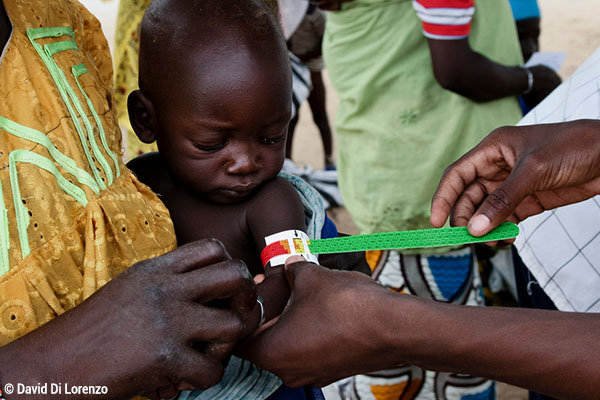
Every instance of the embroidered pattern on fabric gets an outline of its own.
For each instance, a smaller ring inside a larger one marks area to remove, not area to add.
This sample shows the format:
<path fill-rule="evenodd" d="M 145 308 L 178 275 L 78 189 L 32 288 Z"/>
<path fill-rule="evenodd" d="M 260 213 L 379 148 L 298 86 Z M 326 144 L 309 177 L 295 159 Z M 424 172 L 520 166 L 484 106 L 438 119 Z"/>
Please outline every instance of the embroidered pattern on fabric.
<path fill-rule="evenodd" d="M 71 28 L 63 27 L 59 28 L 46 28 L 28 29 L 27 34 L 36 51 L 45 64 L 58 89 L 62 99 L 70 114 L 75 127 L 79 135 L 84 152 L 95 179 L 99 186 L 103 190 L 107 188 L 94 164 L 87 142 L 89 142 L 95 157 L 105 171 L 105 175 L 108 177 L 110 168 L 104 157 L 101 153 L 94 137 L 94 132 L 87 118 L 82 105 L 74 90 L 69 83 L 62 69 L 57 65 L 52 56 L 61 51 L 72 50 L 78 51 L 75 42 L 71 41 L 47 44 L 43 46 L 36 42 L 36 39 L 51 37 L 65 36 L 69 36 L 74 39 L 75 35 Z M 82 121 L 88 133 L 87 140 L 80 122 Z"/>
<path fill-rule="evenodd" d="M 60 172 L 55 163 L 73 176 L 78 183 L 87 187 L 97 195 L 113 183 L 115 178 L 120 176 L 119 162 L 117 156 L 110 150 L 101 119 L 90 98 L 83 88 L 79 78 L 88 71 L 84 64 L 77 64 L 70 68 L 79 91 L 89 109 L 94 122 L 91 122 L 75 89 L 69 82 L 65 73 L 54 60 L 52 56 L 65 51 L 79 51 L 73 30 L 68 27 L 50 28 L 28 29 L 27 36 L 49 72 L 70 115 L 79 137 L 92 174 L 79 167 L 73 159 L 63 154 L 45 134 L 37 130 L 21 125 L 0 115 L 0 128 L 10 134 L 42 146 L 48 151 L 50 158 L 24 149 L 13 150 L 9 155 L 9 174 L 21 254 L 24 259 L 30 252 L 28 230 L 31 214 L 21 196 L 17 164 L 23 163 L 35 166 L 48 172 L 54 176 L 60 189 L 84 207 L 88 204 L 86 192 L 67 178 Z M 8 211 L 4 201 L 2 184 L 0 181 L 0 276 L 6 273 L 10 268 L 9 254 L 10 244 L 8 218 Z M 44 38 L 58 38 L 64 36 L 71 38 L 42 45 L 35 41 Z M 98 135 L 102 147 L 114 165 L 114 173 L 107 158 L 101 150 L 96 137 Z M 101 177 L 103 171 L 105 178 Z"/>
<path fill-rule="evenodd" d="M 88 72 L 88 71 L 84 64 L 79 64 L 72 67 L 72 72 L 76 80 L 76 82 L 80 91 L 84 97 L 89 108 L 92 114 L 98 130 L 100 139 L 106 152 L 112 158 L 115 168 L 117 178 L 120 176 L 120 169 L 117 156 L 111 151 L 107 142 L 104 128 L 99 116 L 88 95 L 83 89 L 79 80 L 79 76 Z M 109 167 L 107 172 L 110 172 L 110 176 L 106 175 L 110 185 L 113 181 L 112 172 Z"/>
<path fill-rule="evenodd" d="M 22 257 L 25 258 L 30 252 L 29 243 L 27 235 L 27 231 L 30 220 L 28 210 L 22 202 L 16 165 L 17 162 L 33 164 L 53 174 L 55 177 L 59 186 L 63 191 L 71 196 L 84 207 L 87 205 L 87 199 L 84 191 L 64 178 L 53 163 L 48 159 L 38 154 L 27 150 L 18 149 L 11 152 L 9 156 L 9 167 L 13 197 L 13 201 L 15 208 L 20 243 L 21 247 Z"/>
<path fill-rule="evenodd" d="M 0 180 L 0 276 L 5 274 L 9 269 L 9 253 L 10 244 L 9 240 L 8 219 L 8 211 L 5 206 L 3 190 L 2 186 L 2 182 Z"/>

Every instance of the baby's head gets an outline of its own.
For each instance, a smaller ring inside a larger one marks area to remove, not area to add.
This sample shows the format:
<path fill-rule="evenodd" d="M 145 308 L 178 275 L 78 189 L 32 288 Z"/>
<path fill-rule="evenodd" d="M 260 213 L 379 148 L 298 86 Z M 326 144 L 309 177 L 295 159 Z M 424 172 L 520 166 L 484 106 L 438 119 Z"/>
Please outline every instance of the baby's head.
<path fill-rule="evenodd" d="M 174 179 L 208 200 L 221 203 L 233 203 L 249 197 L 258 186 L 276 176 L 283 164 L 287 129 L 291 114 L 291 74 L 285 43 L 273 13 L 259 0 L 154 0 L 144 16 L 141 32 L 139 77 L 140 90 L 132 93 L 127 101 L 131 123 L 141 141 L 150 143 L 156 140 L 162 157 Z"/>

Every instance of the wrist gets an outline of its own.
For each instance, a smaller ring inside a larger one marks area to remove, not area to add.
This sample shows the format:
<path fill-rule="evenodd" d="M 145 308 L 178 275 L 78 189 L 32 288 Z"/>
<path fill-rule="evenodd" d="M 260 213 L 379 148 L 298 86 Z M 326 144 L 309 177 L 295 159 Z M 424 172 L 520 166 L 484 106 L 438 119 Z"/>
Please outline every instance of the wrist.
<path fill-rule="evenodd" d="M 522 92 L 522 95 L 525 95 L 531 92 L 534 82 L 534 77 L 532 71 L 527 67 L 523 67 L 522 69 L 524 70 L 526 74 L 527 84 L 526 90 Z"/>
<path fill-rule="evenodd" d="M 0 348 L 0 365 L 2 365 L 0 387 L 5 398 L 12 400 L 19 399 L 35 399 L 47 397 L 44 393 L 22 393 L 18 386 L 22 386 L 34 388 L 38 386 L 53 383 L 59 383 L 59 379 L 47 374 L 51 371 L 55 371 L 60 368 L 58 365 L 52 365 L 46 361 L 52 359 L 52 355 L 48 354 L 49 346 L 44 344 L 38 344 L 37 341 L 30 341 L 28 335 L 36 334 L 33 332 L 19 339 Z M 9 387 L 13 389 L 11 394 Z"/>

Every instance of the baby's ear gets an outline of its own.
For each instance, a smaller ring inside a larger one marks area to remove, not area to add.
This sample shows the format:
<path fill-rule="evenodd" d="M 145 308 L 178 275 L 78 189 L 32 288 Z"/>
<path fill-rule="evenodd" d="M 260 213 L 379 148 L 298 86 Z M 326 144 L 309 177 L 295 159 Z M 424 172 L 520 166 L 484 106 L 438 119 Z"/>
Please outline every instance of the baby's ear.
<path fill-rule="evenodd" d="M 153 104 L 145 95 L 141 90 L 135 90 L 129 94 L 127 103 L 130 122 L 133 129 L 140 140 L 145 143 L 152 143 L 156 140 L 157 122 Z"/>

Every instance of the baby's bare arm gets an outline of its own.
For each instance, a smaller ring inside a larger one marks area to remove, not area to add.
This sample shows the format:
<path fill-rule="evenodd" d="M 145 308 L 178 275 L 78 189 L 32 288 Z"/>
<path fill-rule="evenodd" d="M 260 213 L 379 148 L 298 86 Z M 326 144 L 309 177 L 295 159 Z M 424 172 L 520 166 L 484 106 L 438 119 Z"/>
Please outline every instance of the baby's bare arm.
<path fill-rule="evenodd" d="M 257 249 L 260 253 L 265 246 L 265 237 L 275 233 L 295 229 L 305 231 L 304 212 L 301 200 L 293 186 L 283 178 L 278 177 L 264 185 L 249 208 L 247 214 L 247 223 Z M 258 294 L 263 300 L 265 319 L 267 321 L 277 316 L 283 311 L 289 296 L 289 287 L 283 275 L 283 266 L 277 266 L 273 267 L 268 264 L 265 269 L 266 278 L 257 288 Z M 247 333 L 252 332 L 258 325 L 260 321 L 260 308 L 257 307 L 255 318 L 248 322 Z"/>

